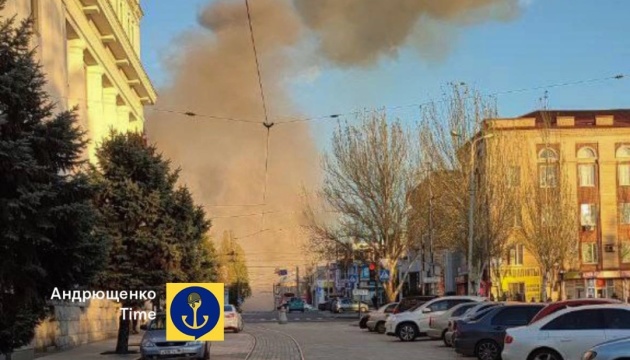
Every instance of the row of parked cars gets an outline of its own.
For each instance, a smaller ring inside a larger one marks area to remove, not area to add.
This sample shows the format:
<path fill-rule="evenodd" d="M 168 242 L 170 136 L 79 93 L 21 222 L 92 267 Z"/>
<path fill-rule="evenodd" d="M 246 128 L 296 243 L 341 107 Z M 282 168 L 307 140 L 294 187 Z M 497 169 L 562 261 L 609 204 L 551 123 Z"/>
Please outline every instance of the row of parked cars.
<path fill-rule="evenodd" d="M 366 328 L 370 331 L 397 337 L 402 341 L 412 341 L 419 337 L 424 336 L 441 341 L 446 347 L 452 347 L 459 355 L 476 357 L 481 360 L 569 360 L 573 359 L 592 360 L 630 360 L 630 306 L 614 299 L 578 299 L 547 303 L 493 302 L 485 298 L 472 296 L 452 296 L 438 297 L 416 296 L 404 299 L 399 303 L 390 303 L 362 317 L 359 324 L 361 328 Z"/>

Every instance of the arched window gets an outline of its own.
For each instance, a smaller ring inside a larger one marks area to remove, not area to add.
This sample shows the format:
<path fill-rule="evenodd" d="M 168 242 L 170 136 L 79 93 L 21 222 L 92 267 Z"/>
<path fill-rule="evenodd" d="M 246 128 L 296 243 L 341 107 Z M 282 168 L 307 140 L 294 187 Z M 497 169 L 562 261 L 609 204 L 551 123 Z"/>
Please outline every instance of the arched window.
<path fill-rule="evenodd" d="M 583 147 L 578 150 L 577 157 L 579 162 L 578 167 L 578 178 L 580 187 L 594 187 L 596 180 L 596 168 L 595 161 L 597 157 L 595 150 L 589 147 Z"/>
<path fill-rule="evenodd" d="M 596 159 L 597 157 L 595 150 L 589 147 L 584 147 L 580 148 L 577 155 L 578 159 Z"/>
<path fill-rule="evenodd" d="M 554 162 L 558 160 L 558 157 L 556 153 L 553 149 L 547 148 L 543 148 L 539 153 L 539 157 L 538 155 L 539 160 L 544 161 L 554 161 Z"/>
<path fill-rule="evenodd" d="M 618 167 L 618 181 L 620 186 L 630 186 L 630 146 L 624 145 L 626 146 L 622 146 L 617 150 L 616 155 L 617 159 L 621 162 L 617 165 Z"/>
<path fill-rule="evenodd" d="M 617 150 L 616 155 L 616 157 L 619 158 L 630 158 L 630 146 L 622 146 Z"/>

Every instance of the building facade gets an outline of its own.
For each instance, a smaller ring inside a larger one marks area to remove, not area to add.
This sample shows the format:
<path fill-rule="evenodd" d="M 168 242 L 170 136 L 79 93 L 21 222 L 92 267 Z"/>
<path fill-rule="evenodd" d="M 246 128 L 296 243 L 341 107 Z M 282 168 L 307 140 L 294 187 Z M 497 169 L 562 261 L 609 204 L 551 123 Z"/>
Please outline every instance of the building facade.
<path fill-rule="evenodd" d="M 575 241 L 575 256 L 558 265 L 553 274 L 551 288 L 554 298 L 615 297 L 626 299 L 630 296 L 628 281 L 630 277 L 630 110 L 596 110 L 592 111 L 538 111 L 516 118 L 486 120 L 483 131 L 525 140 L 525 146 L 519 155 L 522 160 L 521 165 L 528 164 L 533 171 L 530 175 L 521 171 L 522 166 L 515 167 L 518 172 L 515 179 L 524 179 L 528 177 L 540 187 L 560 191 L 560 183 L 569 188 L 570 199 L 575 205 L 575 228 L 570 237 Z M 541 273 L 536 260 L 515 235 L 510 242 L 509 252 L 501 265 L 502 280 L 494 279 L 494 286 L 501 286 L 503 293 L 526 293 L 526 299 L 539 298 Z M 566 174 L 566 180 L 560 179 L 561 174 Z"/>
<path fill-rule="evenodd" d="M 46 90 L 59 111 L 76 108 L 79 121 L 89 139 L 86 156 L 93 161 L 96 147 L 103 138 L 109 135 L 110 130 L 144 132 L 144 106 L 155 104 L 156 93 L 140 61 L 140 23 L 143 13 L 138 0 L 8 0 L 2 15 L 10 17 L 15 15 L 19 21 L 29 16 L 34 19 L 34 45 L 37 49 L 37 55 L 48 82 Z"/>
<path fill-rule="evenodd" d="M 90 140 L 84 157 L 95 163 L 95 148 L 113 130 L 120 132 L 144 132 L 144 106 L 155 104 L 156 93 L 140 61 L 140 24 L 143 14 L 138 0 L 8 0 L 2 13 L 3 17 L 14 17 L 19 21 L 32 16 L 34 28 L 33 46 L 47 81 L 46 90 L 58 112 L 75 108 L 79 123 Z M 34 349 L 41 352 L 71 347 L 112 337 L 117 334 L 120 303 L 103 300 L 93 300 L 85 303 L 54 303 L 54 316 L 45 320 L 38 326 L 32 345 L 15 353 L 14 357 L 28 358 Z"/>

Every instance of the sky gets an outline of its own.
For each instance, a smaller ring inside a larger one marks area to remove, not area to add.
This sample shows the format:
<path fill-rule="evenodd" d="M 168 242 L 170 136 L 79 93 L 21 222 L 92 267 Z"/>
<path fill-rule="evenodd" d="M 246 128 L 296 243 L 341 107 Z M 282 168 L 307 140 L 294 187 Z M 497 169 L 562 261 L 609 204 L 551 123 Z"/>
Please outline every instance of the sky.
<path fill-rule="evenodd" d="M 439 61 L 429 61 L 418 56 L 416 51 L 404 47 L 396 58 L 382 60 L 372 68 L 343 70 L 327 67 L 313 67 L 298 80 L 291 82 L 291 98 L 305 117 L 351 112 L 355 110 L 410 105 L 397 110 L 391 110 L 389 114 L 404 119 L 414 117 L 419 109 L 412 105 L 438 98 L 446 83 L 451 81 L 464 82 L 488 94 L 520 89 L 532 90 L 498 96 L 499 114 L 503 117 L 519 116 L 539 107 L 546 89 L 531 89 L 543 86 L 606 78 L 619 74 L 627 74 L 624 80 L 612 80 L 548 88 L 548 108 L 615 108 L 630 107 L 630 61 L 630 38 L 627 27 L 627 15 L 630 11 L 630 2 L 622 0 L 594 1 L 529 0 L 524 2 L 523 11 L 517 19 L 509 22 L 492 22 L 463 29 L 446 57 Z M 142 24 L 142 59 L 148 73 L 158 89 L 169 81 L 168 71 L 162 61 L 183 33 L 197 27 L 197 15 L 202 7 L 213 0 L 144 0 L 142 4 L 145 14 Z"/>

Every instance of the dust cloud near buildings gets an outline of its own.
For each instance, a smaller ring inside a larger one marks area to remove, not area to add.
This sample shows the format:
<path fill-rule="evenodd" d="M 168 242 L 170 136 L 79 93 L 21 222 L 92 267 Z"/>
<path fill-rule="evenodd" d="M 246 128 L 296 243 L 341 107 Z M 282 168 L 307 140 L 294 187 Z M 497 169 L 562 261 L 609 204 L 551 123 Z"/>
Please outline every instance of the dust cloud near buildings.
<path fill-rule="evenodd" d="M 310 256 L 301 252 L 305 234 L 299 228 L 302 186 L 313 189 L 319 182 L 319 155 L 308 123 L 281 123 L 300 117 L 288 91 L 290 81 L 314 66 L 345 67 L 374 65 L 380 57 L 394 57 L 398 48 L 408 45 L 416 46 L 427 59 L 445 51 L 442 37 L 459 27 L 481 21 L 510 19 L 515 14 L 518 2 L 509 0 L 457 0 L 436 2 L 428 0 L 393 0 L 389 1 L 365 0 L 263 0 L 249 1 L 266 102 L 268 123 L 272 123 L 268 139 L 265 117 L 244 1 L 221 0 L 209 2 L 198 14 L 199 27 L 182 34 L 171 46 L 170 56 L 164 60 L 171 81 L 159 91 L 158 105 L 147 109 L 147 134 L 181 171 L 182 181 L 189 186 L 212 220 L 212 237 L 218 241 L 224 230 L 232 230 L 245 251 L 254 295 L 246 303 L 246 309 L 272 309 L 272 283 L 278 279 L 273 268 L 292 268 L 305 265 Z"/>

